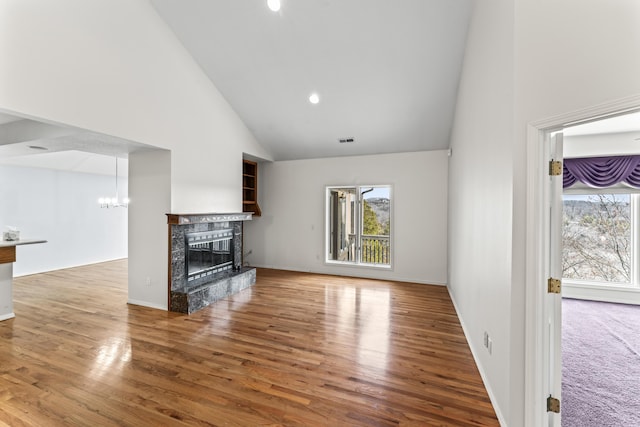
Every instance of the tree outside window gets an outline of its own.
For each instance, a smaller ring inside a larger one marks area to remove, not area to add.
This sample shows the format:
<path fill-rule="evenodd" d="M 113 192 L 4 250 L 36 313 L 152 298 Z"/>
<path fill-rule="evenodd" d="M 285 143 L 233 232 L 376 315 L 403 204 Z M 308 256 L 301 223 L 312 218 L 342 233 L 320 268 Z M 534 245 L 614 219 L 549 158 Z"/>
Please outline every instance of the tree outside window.
<path fill-rule="evenodd" d="M 605 283 L 624 283 L 628 284 L 632 282 L 632 237 L 631 204 L 632 198 L 630 194 L 592 194 L 588 195 L 564 195 L 563 232 L 563 278 Z"/>

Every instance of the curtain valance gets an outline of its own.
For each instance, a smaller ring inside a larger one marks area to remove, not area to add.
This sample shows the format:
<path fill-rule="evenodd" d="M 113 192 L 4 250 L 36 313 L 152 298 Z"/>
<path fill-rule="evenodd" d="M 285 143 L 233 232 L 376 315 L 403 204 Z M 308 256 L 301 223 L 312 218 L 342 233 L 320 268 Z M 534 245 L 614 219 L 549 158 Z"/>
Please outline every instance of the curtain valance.
<path fill-rule="evenodd" d="M 621 183 L 634 188 L 640 188 L 640 156 L 616 156 L 614 157 L 604 157 L 582 158 L 564 159 L 563 164 L 563 188 L 570 187 L 578 181 L 590 187 L 597 188 L 606 188 Z"/>

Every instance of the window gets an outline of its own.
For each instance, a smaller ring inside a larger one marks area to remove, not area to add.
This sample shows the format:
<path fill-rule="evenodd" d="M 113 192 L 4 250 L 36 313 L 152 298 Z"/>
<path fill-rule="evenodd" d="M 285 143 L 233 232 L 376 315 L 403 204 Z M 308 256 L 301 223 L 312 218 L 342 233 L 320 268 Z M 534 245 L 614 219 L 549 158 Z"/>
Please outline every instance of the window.
<path fill-rule="evenodd" d="M 326 192 L 326 262 L 387 267 L 391 267 L 391 187 L 387 185 L 369 186 L 327 187 Z"/>
<path fill-rule="evenodd" d="M 593 282 L 598 284 L 617 285 L 633 285 L 637 269 L 633 233 L 638 196 L 630 194 L 564 194 L 563 199 L 563 277 L 575 281 Z"/>

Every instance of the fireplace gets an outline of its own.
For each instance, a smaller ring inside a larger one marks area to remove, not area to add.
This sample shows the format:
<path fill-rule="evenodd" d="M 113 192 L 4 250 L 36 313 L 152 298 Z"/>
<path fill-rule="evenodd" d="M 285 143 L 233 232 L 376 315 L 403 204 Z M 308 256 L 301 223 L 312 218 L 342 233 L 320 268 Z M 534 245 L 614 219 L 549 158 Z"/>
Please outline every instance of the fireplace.
<path fill-rule="evenodd" d="M 248 213 L 236 214 L 168 214 L 170 249 L 169 294 L 169 310 L 185 313 L 191 313 L 218 300 L 255 284 L 255 269 L 242 266 L 242 240 L 243 221 L 251 220 L 252 214 Z"/>
<path fill-rule="evenodd" d="M 207 278 L 221 272 L 237 268 L 234 262 L 233 243 L 233 228 L 192 233 L 185 233 L 185 246 L 186 252 L 185 259 L 186 263 L 185 268 L 188 283 L 196 281 L 200 279 Z"/>

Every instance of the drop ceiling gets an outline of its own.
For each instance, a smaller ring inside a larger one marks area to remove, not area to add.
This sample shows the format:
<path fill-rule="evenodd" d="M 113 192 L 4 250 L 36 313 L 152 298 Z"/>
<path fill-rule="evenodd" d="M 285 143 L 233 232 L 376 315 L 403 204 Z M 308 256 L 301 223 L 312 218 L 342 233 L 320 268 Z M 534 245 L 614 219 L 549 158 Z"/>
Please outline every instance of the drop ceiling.
<path fill-rule="evenodd" d="M 269 11 L 266 0 L 150 0 L 160 15 L 263 146 L 278 160 L 444 149 L 448 148 L 471 8 L 470 0 L 281 0 L 282 6 L 279 12 Z M 311 104 L 308 97 L 315 92 L 321 97 L 318 104 Z M 347 144 L 338 143 L 342 138 L 354 138 L 354 142 Z"/>

